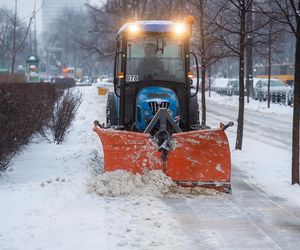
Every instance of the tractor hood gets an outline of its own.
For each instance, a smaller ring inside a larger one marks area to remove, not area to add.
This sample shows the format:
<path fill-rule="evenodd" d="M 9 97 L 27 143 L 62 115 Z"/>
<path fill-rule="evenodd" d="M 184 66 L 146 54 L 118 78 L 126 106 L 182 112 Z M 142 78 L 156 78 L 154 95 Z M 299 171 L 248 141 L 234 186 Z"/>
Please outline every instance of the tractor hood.
<path fill-rule="evenodd" d="M 148 124 L 160 108 L 166 108 L 170 113 L 174 120 L 179 113 L 179 105 L 177 97 L 174 91 L 170 89 L 161 87 L 146 87 L 139 91 L 136 101 L 136 128 L 141 131 L 145 130 Z"/>

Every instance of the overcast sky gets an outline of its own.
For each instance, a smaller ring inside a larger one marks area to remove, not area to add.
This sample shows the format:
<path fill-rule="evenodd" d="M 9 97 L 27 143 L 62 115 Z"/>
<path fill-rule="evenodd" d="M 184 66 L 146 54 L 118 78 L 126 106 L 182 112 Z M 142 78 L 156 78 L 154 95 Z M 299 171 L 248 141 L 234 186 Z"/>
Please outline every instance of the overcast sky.
<path fill-rule="evenodd" d="M 18 12 L 19 14 L 22 18 L 31 14 L 34 8 L 34 4 L 35 0 L 18 0 Z M 15 0 L 0 0 L 0 5 L 1 7 L 5 6 L 13 9 L 15 5 Z M 40 0 L 36 0 L 37 10 L 40 6 L 42 1 Z"/>
<path fill-rule="evenodd" d="M 34 4 L 35 0 L 18 0 L 18 12 L 19 18 L 23 19 L 24 18 L 28 18 L 24 20 L 26 20 L 28 21 L 32 13 L 34 8 Z M 15 0 L 0 0 L 0 7 L 4 7 L 5 6 L 11 9 L 14 9 L 15 4 Z M 42 21 L 41 14 L 42 16 L 41 10 L 37 15 L 37 28 L 39 32 L 41 29 L 41 19 Z M 36 0 L 36 9 L 38 10 L 40 8 L 42 0 Z"/>
<path fill-rule="evenodd" d="M 42 4 L 43 0 L 21 0 L 17 0 L 18 11 L 18 15 L 20 19 L 25 20 L 28 22 L 30 17 L 31 16 L 34 9 L 34 5 L 35 1 L 36 1 L 36 10 L 39 10 Z M 14 10 L 15 2 L 15 0 L 0 0 L 0 7 L 7 7 L 10 9 Z M 42 29 L 42 11 L 40 10 L 37 14 L 37 29 L 38 33 L 40 33 Z M 103 0 L 89 0 L 88 2 L 92 4 L 98 4 L 103 2 Z"/>

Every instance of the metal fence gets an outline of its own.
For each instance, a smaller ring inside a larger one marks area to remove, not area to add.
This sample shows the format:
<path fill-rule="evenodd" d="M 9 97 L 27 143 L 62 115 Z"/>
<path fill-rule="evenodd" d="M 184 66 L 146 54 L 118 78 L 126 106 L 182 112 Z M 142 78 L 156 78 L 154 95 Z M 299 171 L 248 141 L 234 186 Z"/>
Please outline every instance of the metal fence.
<path fill-rule="evenodd" d="M 229 95 L 228 89 L 226 87 L 222 87 L 212 86 L 211 89 L 211 91 L 213 91 L 221 95 Z"/>
<path fill-rule="evenodd" d="M 270 93 L 271 103 L 281 104 L 286 105 L 291 105 L 292 101 L 291 97 L 291 93 L 289 92 L 275 92 L 275 91 Z M 263 101 L 267 101 L 267 99 L 268 93 L 264 91 L 257 92 L 258 100 L 262 102 Z"/>
<path fill-rule="evenodd" d="M 292 91 L 282 92 L 278 92 L 272 91 L 270 94 L 271 99 L 271 103 L 286 105 L 288 105 L 292 106 L 294 100 L 293 93 Z M 226 87 L 222 87 L 212 86 L 211 89 L 211 91 L 213 91 L 221 95 L 237 95 L 236 93 L 232 93 L 232 91 L 229 91 Z M 264 91 L 261 91 L 257 93 L 257 99 L 261 102 L 267 101 L 267 97 L 268 93 Z"/>

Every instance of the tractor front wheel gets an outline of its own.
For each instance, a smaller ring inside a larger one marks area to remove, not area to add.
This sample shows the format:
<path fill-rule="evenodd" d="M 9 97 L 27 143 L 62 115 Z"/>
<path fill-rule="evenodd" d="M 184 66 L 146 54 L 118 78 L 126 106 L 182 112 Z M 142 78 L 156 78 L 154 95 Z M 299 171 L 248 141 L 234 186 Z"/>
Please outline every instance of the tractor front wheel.
<path fill-rule="evenodd" d="M 118 124 L 117 113 L 116 107 L 116 103 L 114 93 L 110 92 L 108 94 L 106 110 L 106 120 L 107 126 L 113 126 Z"/>
<path fill-rule="evenodd" d="M 198 97 L 197 95 L 192 97 L 191 96 L 190 105 L 190 126 L 194 125 L 199 124 L 199 108 Z"/>

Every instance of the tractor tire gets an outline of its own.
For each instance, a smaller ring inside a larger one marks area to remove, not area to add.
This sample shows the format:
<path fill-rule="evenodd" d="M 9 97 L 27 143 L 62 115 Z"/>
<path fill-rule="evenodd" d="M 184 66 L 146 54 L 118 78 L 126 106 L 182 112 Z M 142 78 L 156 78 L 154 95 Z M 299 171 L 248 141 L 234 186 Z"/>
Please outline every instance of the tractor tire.
<path fill-rule="evenodd" d="M 107 126 L 111 126 L 118 125 L 117 113 L 115 97 L 113 92 L 109 92 L 108 94 L 106 110 L 106 122 Z"/>
<path fill-rule="evenodd" d="M 193 97 L 191 97 L 190 104 L 190 110 L 189 108 L 190 114 L 190 126 L 195 125 L 200 123 L 199 120 L 199 108 L 198 97 L 197 95 Z"/>

